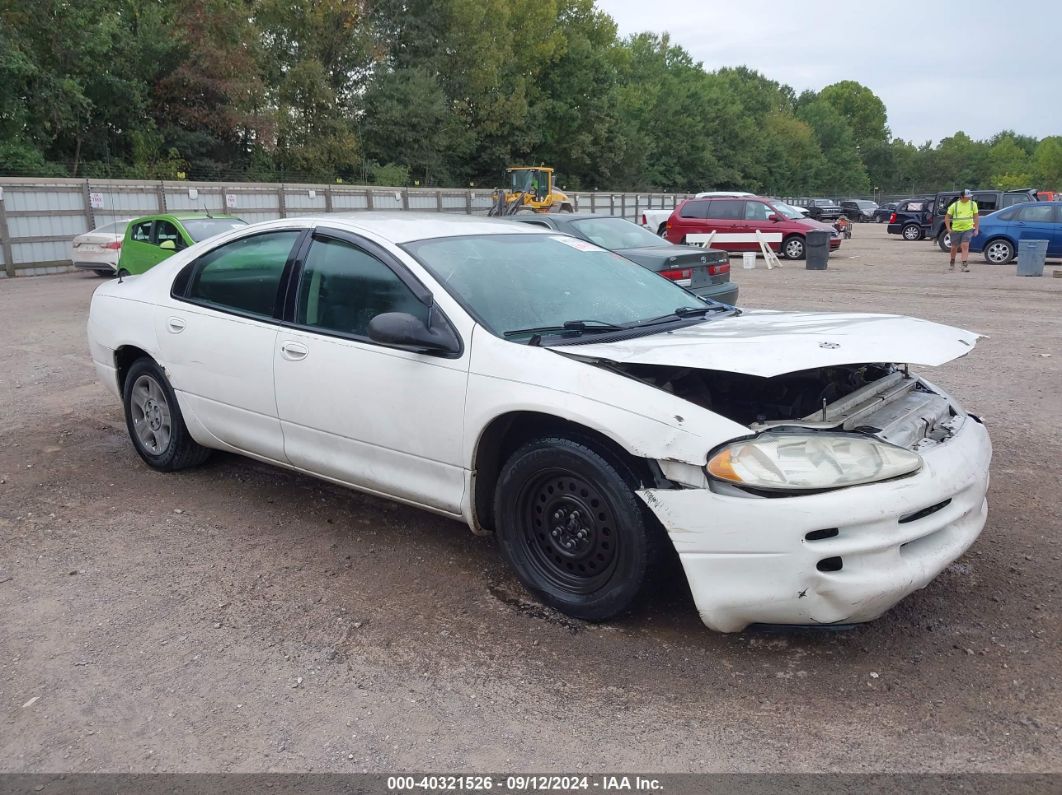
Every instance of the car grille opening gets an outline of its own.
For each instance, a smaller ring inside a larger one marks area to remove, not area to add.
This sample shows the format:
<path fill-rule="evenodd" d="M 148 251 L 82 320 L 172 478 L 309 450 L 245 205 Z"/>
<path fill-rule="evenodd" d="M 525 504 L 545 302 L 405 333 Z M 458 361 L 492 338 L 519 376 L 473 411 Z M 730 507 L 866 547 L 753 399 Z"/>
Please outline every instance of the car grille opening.
<path fill-rule="evenodd" d="M 816 530 L 808 532 L 805 536 L 805 540 L 810 541 L 822 540 L 838 536 L 839 532 L 838 528 L 830 528 L 826 529 Z"/>
<path fill-rule="evenodd" d="M 840 571 L 844 565 L 841 557 L 835 556 L 833 557 L 825 558 L 819 561 L 816 567 L 819 571 L 826 572 L 833 572 Z"/>
<path fill-rule="evenodd" d="M 898 524 L 904 524 L 916 521 L 931 515 L 941 510 L 949 505 L 953 501 L 949 498 L 941 502 L 904 516 L 898 520 Z"/>

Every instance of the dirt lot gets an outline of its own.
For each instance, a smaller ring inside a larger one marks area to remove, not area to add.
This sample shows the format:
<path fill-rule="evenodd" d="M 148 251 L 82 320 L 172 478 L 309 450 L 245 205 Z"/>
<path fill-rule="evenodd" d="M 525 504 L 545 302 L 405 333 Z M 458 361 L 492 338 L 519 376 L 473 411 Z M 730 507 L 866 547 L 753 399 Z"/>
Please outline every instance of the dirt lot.
<path fill-rule="evenodd" d="M 127 441 L 120 407 L 94 379 L 83 338 L 86 309 L 97 278 L 78 274 L 0 281 L 0 769 L 11 771 L 391 771 L 395 770 L 914 771 L 1062 771 L 1062 603 L 1059 592 L 1062 545 L 1062 278 L 1024 279 L 975 259 L 973 274 L 944 274 L 945 258 L 931 243 L 907 243 L 864 224 L 822 273 L 793 262 L 775 271 L 734 269 L 744 306 L 899 312 L 963 326 L 989 335 L 970 356 L 935 371 L 932 377 L 986 419 L 995 443 L 990 523 L 970 553 L 882 619 L 847 632 L 713 634 L 701 625 L 681 584 L 671 586 L 632 616 L 601 627 L 574 622 L 534 605 L 501 563 L 491 539 L 473 537 L 462 525 L 232 456 L 218 455 L 201 469 L 173 476 L 150 472 Z"/>

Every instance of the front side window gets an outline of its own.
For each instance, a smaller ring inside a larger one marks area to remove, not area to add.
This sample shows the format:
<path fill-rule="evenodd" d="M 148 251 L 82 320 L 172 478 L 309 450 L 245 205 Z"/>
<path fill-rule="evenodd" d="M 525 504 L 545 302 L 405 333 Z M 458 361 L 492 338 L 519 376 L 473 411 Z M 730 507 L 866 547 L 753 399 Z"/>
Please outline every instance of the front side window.
<path fill-rule="evenodd" d="M 300 280 L 295 321 L 301 325 L 352 336 L 367 337 L 370 320 L 380 314 L 394 312 L 411 314 L 427 324 L 429 308 L 420 301 L 387 265 L 351 243 L 329 238 L 314 240 L 304 264 Z"/>
<path fill-rule="evenodd" d="M 761 202 L 755 201 L 747 201 L 745 209 L 745 220 L 754 221 L 767 221 L 771 211 L 767 205 Z"/>
<path fill-rule="evenodd" d="M 197 261 L 188 294 L 189 299 L 210 306 L 271 319 L 276 311 L 279 288 L 287 261 L 294 245 L 300 234 L 298 230 L 287 230 L 256 235 L 231 242 L 209 252 Z"/>
<path fill-rule="evenodd" d="M 152 221 L 145 221 L 135 224 L 132 229 L 130 237 L 133 241 L 151 243 L 151 233 Z"/>
<path fill-rule="evenodd" d="M 177 227 L 173 223 L 163 220 L 158 220 L 155 225 L 156 243 L 160 245 L 166 241 L 172 241 L 177 249 L 184 248 L 183 240 Z"/>

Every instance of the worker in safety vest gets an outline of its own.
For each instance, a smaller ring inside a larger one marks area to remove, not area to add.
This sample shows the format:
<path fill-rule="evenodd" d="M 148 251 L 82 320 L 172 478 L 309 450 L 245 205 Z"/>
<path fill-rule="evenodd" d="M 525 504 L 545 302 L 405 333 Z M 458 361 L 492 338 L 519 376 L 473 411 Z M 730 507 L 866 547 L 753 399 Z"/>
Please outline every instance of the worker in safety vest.
<path fill-rule="evenodd" d="M 956 253 L 961 249 L 961 268 L 963 272 L 969 272 L 968 263 L 970 240 L 979 233 L 979 212 L 977 204 L 972 199 L 972 193 L 971 189 L 965 189 L 957 200 L 948 207 L 945 217 L 945 226 L 950 236 L 950 259 L 949 272 L 954 272 Z"/>

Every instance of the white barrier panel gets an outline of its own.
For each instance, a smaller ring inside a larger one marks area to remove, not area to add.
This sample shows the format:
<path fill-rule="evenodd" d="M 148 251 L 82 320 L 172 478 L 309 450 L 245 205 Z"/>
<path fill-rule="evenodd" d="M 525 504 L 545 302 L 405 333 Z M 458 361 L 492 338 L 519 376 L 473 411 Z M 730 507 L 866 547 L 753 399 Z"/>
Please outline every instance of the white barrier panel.
<path fill-rule="evenodd" d="M 714 232 L 707 234 L 695 234 L 686 236 L 686 242 L 691 245 L 698 245 L 705 247 L 712 242 L 719 243 L 759 243 L 761 238 L 768 243 L 781 243 L 783 235 L 777 232 L 762 232 L 756 231 L 748 233 L 720 233 Z"/>

